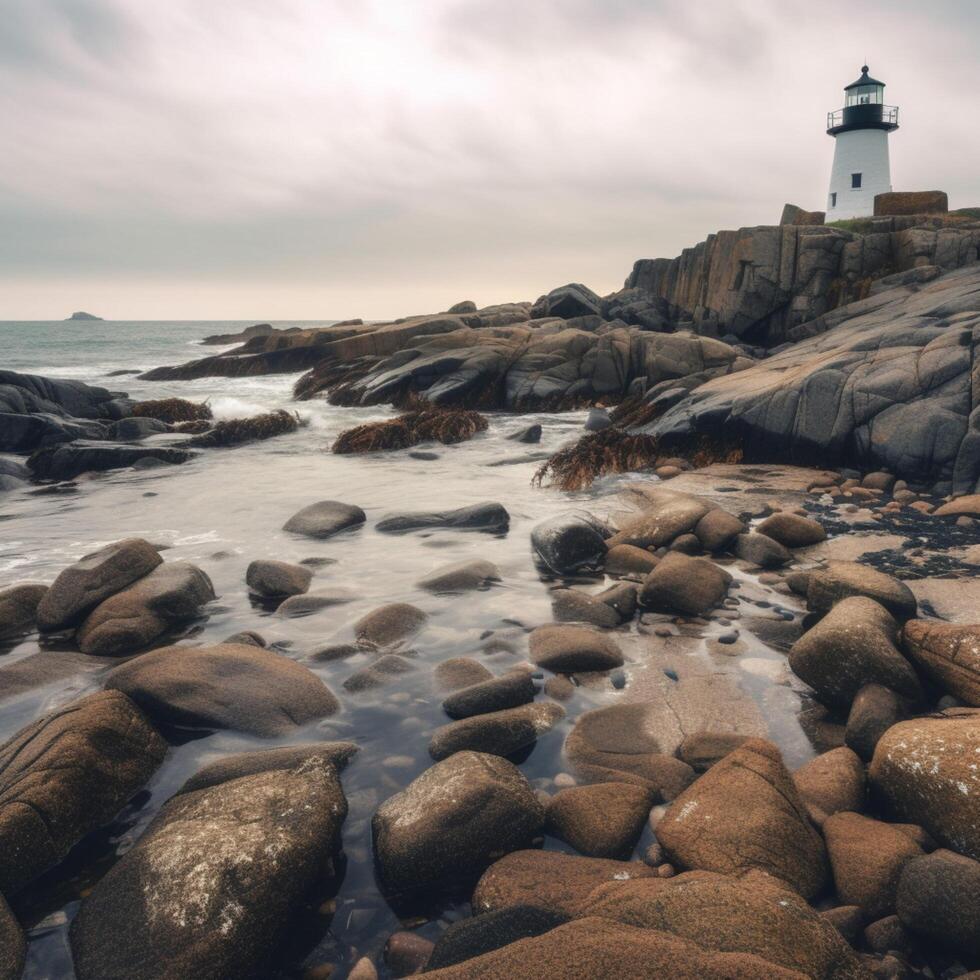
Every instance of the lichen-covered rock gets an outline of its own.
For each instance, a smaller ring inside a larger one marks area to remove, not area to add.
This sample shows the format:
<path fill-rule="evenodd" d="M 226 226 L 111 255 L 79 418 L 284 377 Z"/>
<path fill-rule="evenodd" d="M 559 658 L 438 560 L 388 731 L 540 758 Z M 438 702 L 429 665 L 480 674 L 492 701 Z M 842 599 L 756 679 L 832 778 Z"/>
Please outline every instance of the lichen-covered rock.
<path fill-rule="evenodd" d="M 969 706 L 980 707 L 980 625 L 963 625 L 916 619 L 906 622 L 902 636 L 904 649 L 915 664 L 936 681 L 950 694 Z"/>
<path fill-rule="evenodd" d="M 311 758 L 292 769 L 257 773 L 192 792 L 181 793 L 166 804 L 133 849 L 124 854 L 84 900 L 69 932 L 75 967 L 79 980 L 110 980 L 128 978 L 259 976 L 275 953 L 290 926 L 292 917 L 312 887 L 329 883 L 331 854 L 337 849 L 347 806 L 335 769 L 322 759 Z"/>
<path fill-rule="evenodd" d="M 822 839 L 811 824 L 806 807 L 774 744 L 760 739 L 750 739 L 711 768 L 675 799 L 657 827 L 657 837 L 671 861 L 681 868 L 713 871 L 725 874 L 756 868 L 782 879 L 807 899 L 818 893 L 827 879 L 827 857 Z"/>
<path fill-rule="evenodd" d="M 168 747 L 131 700 L 116 691 L 104 691 L 75 701 L 31 723 L 0 747 L 0 846 L 5 857 L 0 864 L 0 893 L 11 895 L 64 858 L 68 851 L 88 833 L 110 822 L 151 776 L 163 760 Z"/>
<path fill-rule="evenodd" d="M 980 856 L 980 709 L 950 709 L 939 714 L 901 722 L 888 729 L 878 742 L 868 773 L 873 788 L 890 813 L 899 819 L 921 825 L 936 839 L 951 849 L 975 859 Z"/>
<path fill-rule="evenodd" d="M 439 762 L 381 805 L 373 819 L 374 851 L 381 877 L 387 888 L 397 894 L 442 887 L 452 882 L 474 877 L 502 855 L 527 846 L 544 824 L 544 809 L 524 776 L 513 764 L 497 756 L 465 751 Z"/>

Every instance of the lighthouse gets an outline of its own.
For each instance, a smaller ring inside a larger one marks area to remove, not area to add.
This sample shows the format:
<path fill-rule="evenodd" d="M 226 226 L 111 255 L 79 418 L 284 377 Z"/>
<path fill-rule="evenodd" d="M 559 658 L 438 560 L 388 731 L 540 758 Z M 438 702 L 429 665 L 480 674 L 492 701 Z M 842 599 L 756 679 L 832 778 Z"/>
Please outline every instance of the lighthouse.
<path fill-rule="evenodd" d="M 869 67 L 863 65 L 860 78 L 845 87 L 845 103 L 843 108 L 827 113 L 827 133 L 835 138 L 835 150 L 825 220 L 831 221 L 874 215 L 874 196 L 891 191 L 888 134 L 898 128 L 898 107 L 884 105 L 884 83 L 869 76 Z"/>

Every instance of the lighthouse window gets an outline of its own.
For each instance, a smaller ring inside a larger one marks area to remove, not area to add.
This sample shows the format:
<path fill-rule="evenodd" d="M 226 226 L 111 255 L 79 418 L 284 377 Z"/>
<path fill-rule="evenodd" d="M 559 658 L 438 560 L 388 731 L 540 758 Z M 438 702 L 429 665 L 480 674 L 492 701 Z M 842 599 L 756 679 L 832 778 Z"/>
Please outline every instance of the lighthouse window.
<path fill-rule="evenodd" d="M 861 188 L 862 184 L 862 173 L 852 173 L 851 178 L 851 183 L 852 189 L 857 189 Z"/>
<path fill-rule="evenodd" d="M 831 207 L 835 209 L 837 202 L 837 192 L 832 192 L 830 196 L 831 200 Z"/>

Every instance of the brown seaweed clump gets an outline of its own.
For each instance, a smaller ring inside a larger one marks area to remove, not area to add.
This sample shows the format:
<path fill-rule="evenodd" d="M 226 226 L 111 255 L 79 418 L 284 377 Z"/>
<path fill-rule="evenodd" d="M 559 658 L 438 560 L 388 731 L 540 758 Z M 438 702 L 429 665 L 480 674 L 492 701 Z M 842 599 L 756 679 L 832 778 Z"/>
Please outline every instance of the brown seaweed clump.
<path fill-rule="evenodd" d="M 300 423 L 299 416 L 282 409 L 271 412 L 246 418 L 219 421 L 210 431 L 194 437 L 186 444 L 193 447 L 212 448 L 228 447 L 252 441 L 267 439 L 298 430 Z"/>
<path fill-rule="evenodd" d="M 208 420 L 213 418 L 212 410 L 207 403 L 197 403 L 176 397 L 167 399 L 139 401 L 132 406 L 132 416 L 152 418 L 169 424 L 193 421 Z"/>
<path fill-rule="evenodd" d="M 332 446 L 332 452 L 339 454 L 358 454 L 378 451 L 403 449 L 428 441 L 436 441 L 447 445 L 462 442 L 487 429 L 488 423 L 485 417 L 472 410 L 442 408 L 427 408 L 407 413 L 393 419 L 361 425 L 341 433 Z"/>
<path fill-rule="evenodd" d="M 212 423 L 207 420 L 201 419 L 171 424 L 171 431 L 183 434 L 190 434 L 197 435 L 209 431 L 212 427 Z"/>
<path fill-rule="evenodd" d="M 615 426 L 624 429 L 634 428 L 648 424 L 657 418 L 661 412 L 660 407 L 645 401 L 641 398 L 630 397 L 625 399 L 612 409 L 609 414 L 610 419 Z"/>
<path fill-rule="evenodd" d="M 655 464 L 658 454 L 658 442 L 655 437 L 644 434 L 632 434 L 618 428 L 608 428 L 598 432 L 586 434 L 573 445 L 562 449 L 545 462 L 534 475 L 532 482 L 539 486 L 546 480 L 561 490 L 574 491 L 586 488 L 598 477 L 609 474 L 636 471 L 651 467 Z"/>

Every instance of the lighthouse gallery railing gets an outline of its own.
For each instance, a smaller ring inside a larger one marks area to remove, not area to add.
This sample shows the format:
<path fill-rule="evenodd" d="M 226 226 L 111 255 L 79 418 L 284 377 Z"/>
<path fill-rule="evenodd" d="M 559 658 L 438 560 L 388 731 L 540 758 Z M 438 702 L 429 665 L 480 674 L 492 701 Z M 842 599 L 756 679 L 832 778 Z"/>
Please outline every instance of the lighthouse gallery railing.
<path fill-rule="evenodd" d="M 874 120 L 897 126 L 899 109 L 895 106 L 869 103 L 846 107 L 827 113 L 827 128 L 832 129 L 845 124 L 845 113 L 847 113 L 847 121 L 852 122 L 851 117 L 857 115 L 873 114 Z"/>

